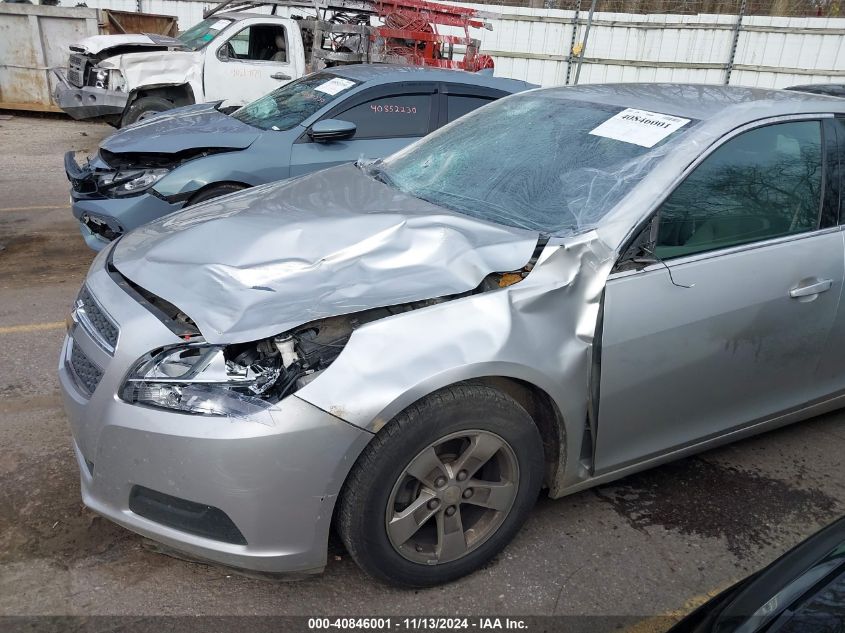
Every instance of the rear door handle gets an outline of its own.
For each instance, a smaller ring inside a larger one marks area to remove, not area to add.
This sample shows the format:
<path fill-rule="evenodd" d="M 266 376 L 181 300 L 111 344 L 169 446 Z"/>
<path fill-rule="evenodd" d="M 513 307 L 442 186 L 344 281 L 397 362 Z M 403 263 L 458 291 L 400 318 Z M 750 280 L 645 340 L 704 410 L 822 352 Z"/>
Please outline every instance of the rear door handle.
<path fill-rule="evenodd" d="M 281 80 L 290 80 L 292 76 L 283 73 L 281 72 L 277 72 L 279 73 L 272 74 L 270 77 L 274 79 Z"/>
<path fill-rule="evenodd" d="M 793 298 L 805 297 L 818 294 L 829 290 L 832 286 L 832 280 L 828 279 L 825 279 L 806 285 L 799 286 L 790 290 L 789 295 Z"/>

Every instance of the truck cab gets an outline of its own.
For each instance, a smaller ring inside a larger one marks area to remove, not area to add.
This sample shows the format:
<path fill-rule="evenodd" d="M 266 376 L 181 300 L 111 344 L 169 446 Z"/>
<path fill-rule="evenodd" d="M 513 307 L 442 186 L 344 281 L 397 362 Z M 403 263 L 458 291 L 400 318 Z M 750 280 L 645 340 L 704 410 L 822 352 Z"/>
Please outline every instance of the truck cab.
<path fill-rule="evenodd" d="M 154 114 L 180 106 L 210 101 L 222 101 L 222 107 L 243 105 L 306 73 L 305 52 L 298 20 L 279 16 L 244 12 L 231 12 L 212 15 L 175 38 L 153 35 L 105 35 L 90 37 L 73 46 L 67 72 L 57 71 L 59 82 L 56 92 L 56 101 L 65 112 L 77 119 L 101 119 L 119 127 L 140 121 Z"/>

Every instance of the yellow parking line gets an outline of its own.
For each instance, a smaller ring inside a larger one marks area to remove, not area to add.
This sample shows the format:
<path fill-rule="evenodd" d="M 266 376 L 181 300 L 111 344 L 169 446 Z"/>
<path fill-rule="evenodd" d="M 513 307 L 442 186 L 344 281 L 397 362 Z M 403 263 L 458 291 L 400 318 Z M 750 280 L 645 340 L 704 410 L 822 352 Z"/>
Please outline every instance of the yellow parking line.
<path fill-rule="evenodd" d="M 58 322 L 37 323 L 0 327 L 0 335 L 7 334 L 22 333 L 60 329 L 65 328 L 66 324 L 63 320 Z"/>
<path fill-rule="evenodd" d="M 625 629 L 623 633 L 664 633 L 669 625 L 670 626 L 729 587 L 733 585 L 734 581 L 723 583 L 707 592 L 693 597 L 686 601 L 681 608 L 656 616 L 645 619 Z"/>
<path fill-rule="evenodd" d="M 54 210 L 65 209 L 69 208 L 69 205 L 64 205 L 58 206 L 52 205 L 54 206 L 34 206 L 16 207 L 0 208 L 0 212 L 19 212 L 24 211 L 47 210 Z"/>

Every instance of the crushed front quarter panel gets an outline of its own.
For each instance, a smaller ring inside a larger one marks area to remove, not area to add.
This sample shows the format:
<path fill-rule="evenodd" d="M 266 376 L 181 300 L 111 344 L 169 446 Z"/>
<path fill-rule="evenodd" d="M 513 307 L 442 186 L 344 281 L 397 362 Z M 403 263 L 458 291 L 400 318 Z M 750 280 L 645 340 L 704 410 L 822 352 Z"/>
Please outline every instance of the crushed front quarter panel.
<path fill-rule="evenodd" d="M 199 51 L 187 51 L 170 50 L 166 51 L 152 51 L 122 54 L 104 60 L 98 64 L 98 68 L 120 70 L 126 82 L 127 90 L 131 92 L 146 86 L 151 87 L 189 85 L 193 93 L 194 101 L 198 103 L 205 100 L 202 81 L 203 61 L 203 53 Z"/>
<path fill-rule="evenodd" d="M 508 377 L 525 381 L 542 389 L 552 398 L 561 414 L 562 437 L 570 438 L 561 454 L 557 482 L 551 482 L 553 496 L 574 473 L 564 477 L 563 464 L 575 466 L 587 413 L 589 377 L 594 330 L 605 279 L 614 261 L 613 253 L 592 231 L 559 244 L 548 244 L 533 270 L 522 282 L 489 292 L 472 295 L 372 322 L 355 331 L 341 354 L 321 376 L 297 392 L 297 396 L 345 420 L 375 432 L 413 402 L 438 389 L 461 381 L 487 377 Z"/>

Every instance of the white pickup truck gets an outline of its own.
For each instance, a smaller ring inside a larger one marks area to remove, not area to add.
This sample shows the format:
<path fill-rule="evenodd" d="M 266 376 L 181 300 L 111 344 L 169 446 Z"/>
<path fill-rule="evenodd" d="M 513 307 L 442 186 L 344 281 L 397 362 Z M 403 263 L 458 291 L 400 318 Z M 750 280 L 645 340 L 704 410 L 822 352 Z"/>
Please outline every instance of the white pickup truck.
<path fill-rule="evenodd" d="M 120 127 L 174 107 L 210 101 L 222 101 L 222 107 L 243 105 L 290 81 L 330 65 L 368 62 L 423 65 L 471 70 L 492 69 L 492 58 L 478 53 L 480 40 L 469 38 L 468 28 L 491 28 L 479 11 L 422 0 L 226 0 L 205 14 L 207 18 L 175 38 L 156 35 L 101 35 L 90 37 L 72 46 L 67 71 L 55 70 L 59 80 L 55 95 L 58 105 L 74 119 L 101 119 Z M 463 27 L 464 36 L 440 35 L 436 25 Z M 278 7 L 297 8 L 303 14 L 285 18 L 276 14 Z M 411 31 L 407 26 L 409 16 L 422 18 Z M 462 47 L 462 60 L 454 61 L 455 45 Z M 260 7 L 271 7 L 272 13 L 249 12 Z"/>
<path fill-rule="evenodd" d="M 153 114 L 183 105 L 224 99 L 224 105 L 243 105 L 306 73 L 306 62 L 302 34 L 297 20 L 271 15 L 232 12 L 214 15 L 174 38 L 156 35 L 99 35 L 87 38 L 72 47 L 67 73 L 58 72 L 60 81 L 56 93 L 57 104 L 75 119 L 103 119 L 119 127 L 133 123 Z"/>

